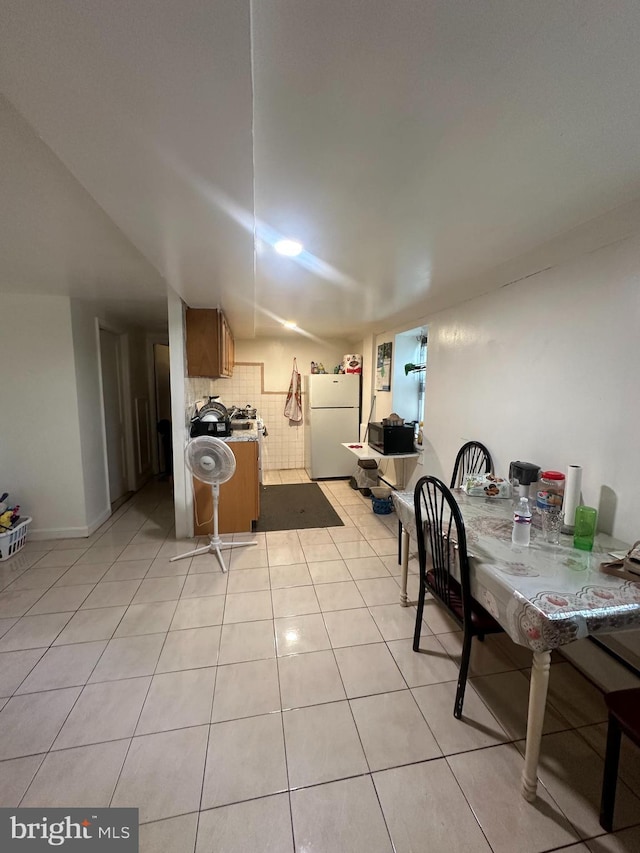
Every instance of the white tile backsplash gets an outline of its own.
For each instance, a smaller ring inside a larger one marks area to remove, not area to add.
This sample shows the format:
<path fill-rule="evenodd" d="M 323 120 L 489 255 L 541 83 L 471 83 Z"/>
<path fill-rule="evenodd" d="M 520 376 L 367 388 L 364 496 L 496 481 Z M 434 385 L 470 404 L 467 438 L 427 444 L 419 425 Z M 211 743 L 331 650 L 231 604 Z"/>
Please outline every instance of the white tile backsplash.
<path fill-rule="evenodd" d="M 278 393 L 262 393 L 261 386 L 262 365 L 258 364 L 235 364 L 233 377 L 217 380 L 202 378 L 185 378 L 186 420 L 192 416 L 195 402 L 205 400 L 210 395 L 219 395 L 222 403 L 229 407 L 233 405 L 243 407 L 248 403 L 254 406 L 263 420 L 269 434 L 263 441 L 263 470 L 288 469 L 302 469 L 304 461 L 304 423 L 292 425 L 283 413 L 286 400 L 286 391 Z"/>

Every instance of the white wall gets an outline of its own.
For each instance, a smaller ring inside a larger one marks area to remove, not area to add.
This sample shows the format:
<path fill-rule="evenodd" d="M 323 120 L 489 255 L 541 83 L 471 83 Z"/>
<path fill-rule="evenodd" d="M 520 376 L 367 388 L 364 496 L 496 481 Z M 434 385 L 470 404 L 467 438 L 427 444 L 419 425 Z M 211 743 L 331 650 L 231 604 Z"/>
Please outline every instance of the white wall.
<path fill-rule="evenodd" d="M 15 381 L 3 381 L 0 403 L 0 489 L 10 491 L 12 500 L 21 503 L 24 514 L 33 516 L 29 538 L 85 537 L 110 515 L 104 451 L 96 325 L 97 308 L 88 302 L 61 296 L 4 294 L 0 312 L 0 341 L 15 363 Z M 145 342 L 143 333 L 128 330 L 131 369 L 128 394 L 129 410 L 134 397 L 148 398 Z M 139 487 L 145 478 L 134 473 L 131 488 Z"/>
<path fill-rule="evenodd" d="M 72 326 L 76 391 L 85 503 L 85 522 L 90 531 L 110 515 L 109 489 L 105 464 L 104 431 L 102 408 L 95 311 L 88 303 L 73 298 L 70 302 Z"/>
<path fill-rule="evenodd" d="M 372 372 L 375 369 L 373 360 L 374 340 L 373 335 L 368 335 L 360 343 L 357 348 L 363 355 L 362 376 L 362 399 L 361 412 L 360 435 L 361 440 L 364 440 L 370 414 L 372 410 L 373 395 Z"/>
<path fill-rule="evenodd" d="M 583 501 L 601 509 L 601 526 L 628 542 L 639 538 L 638 508 L 640 397 L 638 393 L 638 330 L 640 326 L 640 236 L 636 235 L 560 264 L 525 280 L 422 320 L 429 328 L 429 359 L 426 406 L 424 466 L 415 468 L 414 478 L 428 472 L 448 480 L 458 447 L 470 438 L 482 441 L 491 450 L 497 473 L 507 473 L 509 461 L 519 459 L 564 471 L 569 463 L 583 465 Z"/>
<path fill-rule="evenodd" d="M 0 335 L 4 356 L 4 374 L 0 404 L 0 490 L 10 491 L 11 500 L 20 503 L 23 514 L 34 517 L 28 536 L 44 538 L 87 534 L 78 408 L 76 389 L 70 299 L 60 296 L 3 294 L 0 310 Z"/>
<path fill-rule="evenodd" d="M 293 357 L 297 359 L 298 369 L 301 375 L 309 374 L 311 361 L 322 363 L 327 373 L 331 373 L 336 365 L 340 365 L 344 354 L 355 352 L 353 344 L 341 339 L 318 341 L 311 339 L 292 331 L 288 338 L 278 339 L 261 338 L 249 340 L 237 340 L 235 357 L 238 362 L 264 362 L 265 391 L 284 391 L 288 389 L 291 376 Z"/>
<path fill-rule="evenodd" d="M 193 499 L 191 487 L 191 481 L 187 479 L 184 458 L 184 450 L 188 435 L 185 422 L 186 408 L 185 386 L 186 364 L 184 306 L 183 302 L 171 287 L 167 286 L 169 349 L 170 358 L 173 455 L 173 472 L 175 519 L 175 534 L 177 539 L 193 536 Z"/>

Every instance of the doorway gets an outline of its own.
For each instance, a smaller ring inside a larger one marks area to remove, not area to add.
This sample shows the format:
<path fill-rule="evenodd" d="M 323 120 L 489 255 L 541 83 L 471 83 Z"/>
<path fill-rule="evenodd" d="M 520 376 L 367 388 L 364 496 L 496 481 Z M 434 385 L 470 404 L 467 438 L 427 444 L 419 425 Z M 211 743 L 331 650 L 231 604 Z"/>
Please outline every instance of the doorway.
<path fill-rule="evenodd" d="M 171 402 L 170 379 L 169 345 L 160 343 L 154 343 L 153 348 L 154 376 L 155 389 L 158 469 L 161 474 L 168 475 L 172 474 L 171 429 Z"/>
<path fill-rule="evenodd" d="M 121 372 L 120 344 L 118 335 L 100 327 L 100 353 L 107 457 L 109 498 L 112 508 L 127 492 L 125 442 Z"/>

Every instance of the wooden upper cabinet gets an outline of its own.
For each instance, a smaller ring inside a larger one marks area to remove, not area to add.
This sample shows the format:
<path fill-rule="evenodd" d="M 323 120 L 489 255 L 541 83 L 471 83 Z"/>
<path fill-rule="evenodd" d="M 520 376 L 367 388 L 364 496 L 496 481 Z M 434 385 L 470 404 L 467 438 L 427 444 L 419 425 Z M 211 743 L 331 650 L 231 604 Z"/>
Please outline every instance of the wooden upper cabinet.
<path fill-rule="evenodd" d="M 231 376 L 233 372 L 235 355 L 234 338 L 225 316 L 222 312 L 219 312 L 221 320 L 221 338 L 222 344 L 221 348 L 222 368 L 221 376 Z"/>
<path fill-rule="evenodd" d="M 187 367 L 189 377 L 209 377 L 214 378 L 229 377 L 233 374 L 234 358 L 234 341 L 230 327 L 222 311 L 218 309 L 188 309 L 186 311 L 186 333 Z"/>

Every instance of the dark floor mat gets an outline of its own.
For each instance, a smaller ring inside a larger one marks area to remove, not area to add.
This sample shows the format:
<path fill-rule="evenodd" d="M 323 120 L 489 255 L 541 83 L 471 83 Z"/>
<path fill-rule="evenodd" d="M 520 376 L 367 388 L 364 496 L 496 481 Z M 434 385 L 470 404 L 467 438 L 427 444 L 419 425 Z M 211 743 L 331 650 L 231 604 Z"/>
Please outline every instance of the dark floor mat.
<path fill-rule="evenodd" d="M 260 516 L 255 530 L 261 532 L 284 530 L 344 526 L 342 521 L 316 483 L 261 486 L 261 497 Z"/>

